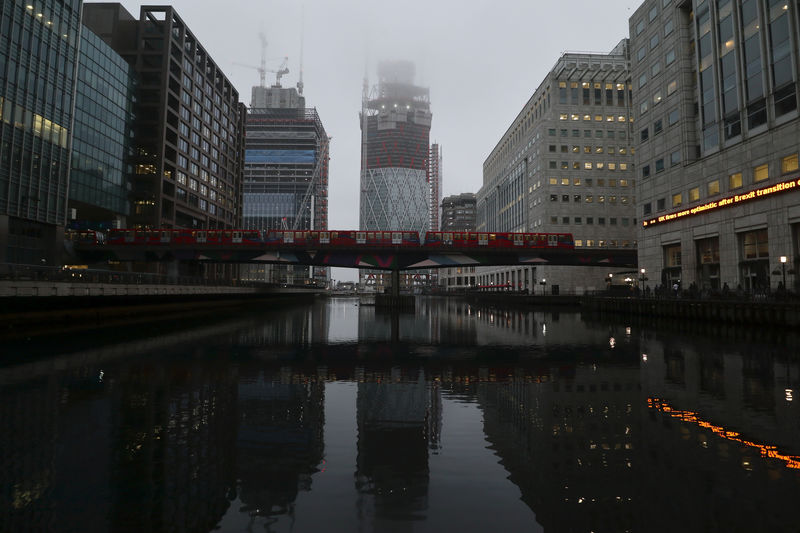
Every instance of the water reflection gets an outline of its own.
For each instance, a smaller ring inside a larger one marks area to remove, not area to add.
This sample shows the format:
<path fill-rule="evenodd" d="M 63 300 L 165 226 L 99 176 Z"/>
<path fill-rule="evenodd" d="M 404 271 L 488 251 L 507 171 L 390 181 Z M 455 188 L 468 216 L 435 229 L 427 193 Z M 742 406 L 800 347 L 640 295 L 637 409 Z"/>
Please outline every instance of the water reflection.
<path fill-rule="evenodd" d="M 124 346 L 111 346 L 0 369 L 0 530 L 195 531 L 297 530 L 424 531 L 460 530 L 619 531 L 797 531 L 794 507 L 800 491 L 800 413 L 793 395 L 800 377 L 800 367 L 788 347 L 679 336 L 656 329 L 587 321 L 577 314 L 483 308 L 456 301 L 424 299 L 417 315 L 399 315 L 400 330 L 392 343 L 391 318 L 347 300 L 318 304 Z"/>

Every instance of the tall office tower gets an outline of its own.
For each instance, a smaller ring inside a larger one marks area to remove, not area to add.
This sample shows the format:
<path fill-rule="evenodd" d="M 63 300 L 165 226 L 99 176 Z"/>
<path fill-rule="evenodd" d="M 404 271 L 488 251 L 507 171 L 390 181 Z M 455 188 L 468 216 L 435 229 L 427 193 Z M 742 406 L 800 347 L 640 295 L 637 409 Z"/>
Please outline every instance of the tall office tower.
<path fill-rule="evenodd" d="M 52 0 L 47 2 L 0 2 L 0 177 L 0 263 L 55 264 L 60 260 L 66 216 L 70 160 L 70 146 L 75 90 L 75 79 L 80 29 L 80 0 Z"/>
<path fill-rule="evenodd" d="M 246 147 L 244 181 L 244 227 L 262 230 L 275 229 L 324 230 L 328 228 L 328 191 L 329 139 L 315 108 L 306 109 L 304 97 L 294 88 L 284 88 L 277 84 L 271 87 L 253 87 L 253 105 L 266 104 L 270 106 L 261 108 L 251 107 L 246 118 Z M 248 268 L 250 278 L 282 283 L 304 281 L 310 278 L 325 284 L 328 278 L 328 268 L 313 269 L 266 266 Z"/>
<path fill-rule="evenodd" d="M 130 206 L 128 198 L 131 174 L 130 162 L 133 154 L 133 132 L 135 76 L 132 67 L 106 43 L 85 26 L 81 33 L 69 193 L 68 229 L 105 229 L 113 227 L 126 227 Z"/>
<path fill-rule="evenodd" d="M 476 231 L 476 195 L 472 193 L 464 193 L 457 195 L 452 195 L 443 199 L 441 203 L 441 232 L 465 232 Z M 440 268 L 438 272 L 438 278 L 437 285 L 447 290 L 460 290 L 476 286 L 475 266 L 470 266 Z"/>
<path fill-rule="evenodd" d="M 576 248 L 636 248 L 636 221 L 631 142 L 632 120 L 628 40 L 624 39 L 610 53 L 567 53 L 562 55 L 517 116 L 484 163 L 483 185 L 477 195 L 477 226 L 479 231 L 573 233 Z M 479 275 L 479 285 L 502 285 L 531 292 L 544 279 L 551 292 L 582 292 L 606 288 L 609 270 L 587 267 L 520 266 L 511 268 L 481 268 Z"/>
<path fill-rule="evenodd" d="M 429 135 L 431 124 L 429 89 L 415 86 L 413 82 L 415 69 L 413 63 L 405 61 L 381 62 L 378 69 L 379 82 L 370 95 L 365 95 L 362 113 L 362 154 L 360 216 L 360 230 L 405 230 L 423 232 L 429 228 L 430 192 L 428 180 Z"/>
<path fill-rule="evenodd" d="M 379 84 L 369 92 L 365 81 L 361 115 L 362 151 L 360 209 L 360 229 L 365 231 L 408 230 L 422 234 L 430 228 L 431 211 L 437 207 L 430 205 L 431 191 L 428 177 L 429 137 L 432 116 L 430 110 L 429 89 L 414 85 L 415 66 L 409 61 L 380 62 L 378 68 Z M 388 284 L 388 276 L 382 273 L 361 271 L 361 278 L 380 286 Z M 405 275 L 401 282 L 407 286 L 412 279 Z"/>
<path fill-rule="evenodd" d="M 652 0 L 643 3 L 630 19 L 634 107 L 638 112 L 635 127 L 638 208 L 642 223 L 639 236 L 639 264 L 654 285 L 716 290 L 726 287 L 758 292 L 796 283 L 800 253 L 800 192 L 798 157 L 800 150 L 800 119 L 798 115 L 798 73 L 800 69 L 798 3 L 763 0 L 718 0 L 714 2 L 680 2 Z"/>
<path fill-rule="evenodd" d="M 140 78 L 136 91 L 137 106 L 134 127 L 135 154 L 133 159 L 132 206 L 128 226 L 139 227 L 233 228 L 241 225 L 241 178 L 243 167 L 243 139 L 245 107 L 239 101 L 238 92 L 171 6 L 142 6 L 138 21 L 117 2 L 84 5 L 84 24 L 126 59 Z"/>
<path fill-rule="evenodd" d="M 442 204 L 443 179 L 442 170 L 442 153 L 441 146 L 437 143 L 432 143 L 430 149 L 428 163 L 428 177 L 430 196 L 430 213 L 429 230 L 436 231 L 440 226 L 440 207 Z"/>

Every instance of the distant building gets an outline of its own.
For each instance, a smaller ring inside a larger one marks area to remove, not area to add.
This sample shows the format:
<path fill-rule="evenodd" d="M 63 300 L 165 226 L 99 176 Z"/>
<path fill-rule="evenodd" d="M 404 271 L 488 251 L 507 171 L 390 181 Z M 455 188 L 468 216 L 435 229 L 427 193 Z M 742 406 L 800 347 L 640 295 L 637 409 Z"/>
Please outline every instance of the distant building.
<path fill-rule="evenodd" d="M 71 131 L 75 98 L 75 80 L 80 30 L 80 1 L 50 0 L 45 9 L 44 2 L 0 2 L 0 139 L 0 263 L 44 264 L 54 265 L 60 262 L 67 211 Z"/>
<path fill-rule="evenodd" d="M 443 181 L 442 156 L 442 151 L 441 146 L 437 143 L 433 143 L 430 148 L 428 162 L 428 178 L 430 194 L 429 204 L 430 206 L 430 216 L 429 229 L 434 232 L 440 227 L 441 219 L 440 207 L 442 203 Z"/>
<path fill-rule="evenodd" d="M 324 230 L 328 228 L 328 185 L 329 139 L 315 108 L 305 109 L 305 99 L 296 88 L 273 87 L 253 87 L 253 105 L 265 103 L 275 107 L 251 107 L 246 117 L 246 144 L 244 182 L 244 227 L 262 230 Z M 265 265 L 247 268 L 249 278 L 284 283 L 294 283 L 312 281 L 327 283 L 328 268 L 290 267 Z"/>
<path fill-rule="evenodd" d="M 105 42 L 85 26 L 82 30 L 80 47 L 69 194 L 68 229 L 96 229 L 103 230 L 114 227 L 127 227 L 127 218 L 130 213 L 131 160 L 133 153 L 133 134 L 135 75 L 132 67 Z"/>
<path fill-rule="evenodd" d="M 446 197 L 441 203 L 442 218 L 441 223 L 441 231 L 448 232 L 461 232 L 476 231 L 476 195 L 472 193 L 463 193 Z M 438 269 L 438 286 L 447 290 L 459 290 L 472 288 L 476 286 L 475 266 L 463 266 L 461 267 L 450 267 Z"/>
<path fill-rule="evenodd" d="M 137 227 L 232 228 L 241 226 L 241 181 L 243 162 L 244 105 L 240 104 L 238 92 L 171 6 L 142 6 L 138 21 L 117 2 L 84 5 L 84 24 L 103 39 L 132 65 L 139 78 L 136 94 L 137 106 L 134 127 L 135 154 L 132 162 L 134 172 L 131 191 L 132 207 L 127 225 Z"/>
<path fill-rule="evenodd" d="M 756 292 L 777 289 L 787 275 L 786 284 L 796 284 L 800 254 L 800 119 L 798 115 L 798 73 L 800 69 L 798 3 L 751 0 L 690 3 L 648 0 L 630 18 L 634 109 L 638 111 L 635 126 L 638 210 L 642 221 L 639 231 L 639 267 L 645 269 L 651 285 L 718 290 L 726 286 Z"/>
<path fill-rule="evenodd" d="M 631 144 L 632 118 L 628 42 L 625 38 L 609 53 L 567 53 L 562 56 L 517 116 L 484 163 L 483 184 L 477 195 L 477 231 L 564 233 L 573 233 L 576 248 L 635 248 L 637 229 Z M 520 266 L 510 267 L 486 267 L 478 269 L 478 284 L 533 292 L 538 283 L 554 293 L 574 292 L 578 293 L 605 288 L 609 270 L 592 267 Z"/>
<path fill-rule="evenodd" d="M 430 203 L 432 190 L 429 180 L 429 164 L 430 149 L 429 136 L 432 116 L 430 110 L 429 89 L 414 85 L 414 64 L 406 61 L 381 62 L 378 67 L 379 83 L 369 94 L 364 87 L 361 118 L 362 140 L 361 192 L 360 197 L 360 230 L 367 231 L 407 230 L 424 234 L 430 227 L 432 207 Z M 383 273 L 361 271 L 361 278 L 379 286 L 388 284 Z M 411 277 L 404 275 L 402 283 L 409 284 Z"/>
<path fill-rule="evenodd" d="M 476 195 L 473 193 L 461 193 L 463 194 L 448 196 L 441 203 L 442 216 L 441 225 L 441 231 L 476 231 Z"/>

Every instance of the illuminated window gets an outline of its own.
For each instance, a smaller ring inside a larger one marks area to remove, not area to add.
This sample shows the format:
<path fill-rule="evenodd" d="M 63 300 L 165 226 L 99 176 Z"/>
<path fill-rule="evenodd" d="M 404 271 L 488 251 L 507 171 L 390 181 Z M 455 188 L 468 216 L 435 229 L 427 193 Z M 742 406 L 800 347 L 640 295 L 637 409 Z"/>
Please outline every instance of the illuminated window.
<path fill-rule="evenodd" d="M 764 164 L 759 166 L 754 169 L 754 182 L 759 182 L 768 179 L 769 175 L 768 169 L 768 165 Z"/>
<path fill-rule="evenodd" d="M 729 175 L 729 189 L 736 189 L 742 187 L 743 184 L 742 175 L 741 173 L 736 173 Z"/>
<path fill-rule="evenodd" d="M 564 121 L 568 119 L 568 115 L 565 113 L 563 113 L 559 115 L 559 120 L 560 120 Z"/>
<path fill-rule="evenodd" d="M 585 202 L 588 203 L 593 203 L 593 196 L 591 195 L 586 195 L 585 198 Z"/>
<path fill-rule="evenodd" d="M 582 247 L 583 245 L 583 241 L 579 239 L 576 239 L 574 242 L 576 247 Z"/>
<path fill-rule="evenodd" d="M 568 186 L 570 185 L 570 178 L 561 178 L 561 185 Z"/>
<path fill-rule="evenodd" d="M 784 174 L 798 170 L 798 154 L 795 154 L 788 156 L 781 159 L 781 170 L 782 174 Z"/>
<path fill-rule="evenodd" d="M 603 115 L 595 115 L 594 118 L 595 121 L 602 122 L 603 119 Z"/>
<path fill-rule="evenodd" d="M 699 189 L 700 188 L 696 187 L 689 190 L 689 195 L 688 193 L 689 200 L 690 202 L 699 200 L 700 196 Z"/>
<path fill-rule="evenodd" d="M 605 201 L 605 196 L 603 195 L 599 195 L 597 198 L 597 202 L 600 203 L 604 203 Z"/>
<path fill-rule="evenodd" d="M 744 259 L 756 259 L 770 256 L 768 255 L 768 239 L 767 230 L 763 229 L 749 232 L 742 234 L 742 251 Z"/>
<path fill-rule="evenodd" d="M 619 169 L 622 170 L 627 170 L 627 163 L 619 163 Z"/>
<path fill-rule="evenodd" d="M 579 178 L 573 178 L 572 182 L 573 186 L 580 186 L 581 184 L 581 179 Z"/>
<path fill-rule="evenodd" d="M 583 116 L 583 120 L 586 121 L 591 121 L 591 115 L 589 114 L 584 114 Z"/>
<path fill-rule="evenodd" d="M 658 90 L 654 93 L 653 98 L 653 105 L 655 105 L 659 104 L 662 100 L 662 94 L 661 90 Z"/>
<path fill-rule="evenodd" d="M 571 116 L 571 120 L 576 121 L 580 120 L 580 116 L 577 114 L 572 114 Z"/>
<path fill-rule="evenodd" d="M 584 165 L 584 169 L 587 170 L 591 170 L 593 167 L 591 162 L 585 162 Z"/>
<path fill-rule="evenodd" d="M 558 183 L 558 179 L 554 177 L 550 177 L 549 180 L 549 184 L 552 185 L 557 185 Z"/>
<path fill-rule="evenodd" d="M 668 96 L 674 93 L 677 89 L 677 80 L 673 80 L 668 83 L 667 88 L 667 94 Z"/>
<path fill-rule="evenodd" d="M 672 194 L 672 206 L 675 207 L 682 205 L 682 193 Z"/>
<path fill-rule="evenodd" d="M 595 163 L 595 168 L 599 170 L 600 170 L 604 169 L 605 165 L 604 162 L 599 162 Z"/>
<path fill-rule="evenodd" d="M 720 184 L 719 180 L 716 180 L 709 182 L 707 188 L 707 192 L 709 196 L 717 194 L 719 194 L 720 190 Z"/>
<path fill-rule="evenodd" d="M 609 163 L 608 164 L 608 170 L 612 171 L 616 170 L 616 163 L 611 162 Z"/>
<path fill-rule="evenodd" d="M 672 245 L 670 246 L 665 246 L 664 248 L 665 266 L 669 268 L 680 267 L 681 265 L 681 252 L 680 245 Z"/>

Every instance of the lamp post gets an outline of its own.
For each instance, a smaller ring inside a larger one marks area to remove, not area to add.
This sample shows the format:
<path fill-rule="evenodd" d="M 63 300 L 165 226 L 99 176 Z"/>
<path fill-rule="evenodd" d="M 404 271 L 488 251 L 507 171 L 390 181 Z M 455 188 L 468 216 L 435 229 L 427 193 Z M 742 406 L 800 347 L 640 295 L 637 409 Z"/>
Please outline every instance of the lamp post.
<path fill-rule="evenodd" d="M 643 291 L 646 291 L 646 282 L 648 279 L 646 275 L 646 269 L 641 267 L 640 272 L 640 281 L 642 284 Z"/>
<path fill-rule="evenodd" d="M 780 256 L 780 260 L 782 273 L 783 281 L 783 287 L 785 291 L 787 289 L 786 282 L 786 269 L 787 257 L 785 256 Z"/>
<path fill-rule="evenodd" d="M 546 279 L 542 277 L 542 282 L 541 280 L 540 285 L 542 285 L 543 289 L 543 296 L 546 295 Z"/>

